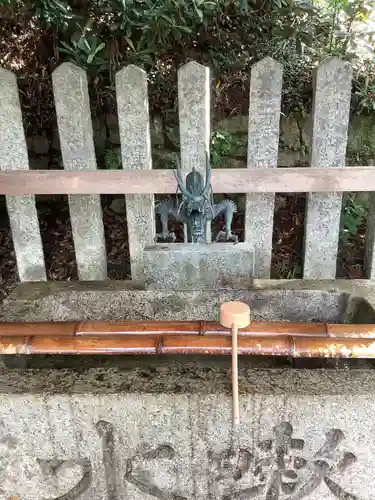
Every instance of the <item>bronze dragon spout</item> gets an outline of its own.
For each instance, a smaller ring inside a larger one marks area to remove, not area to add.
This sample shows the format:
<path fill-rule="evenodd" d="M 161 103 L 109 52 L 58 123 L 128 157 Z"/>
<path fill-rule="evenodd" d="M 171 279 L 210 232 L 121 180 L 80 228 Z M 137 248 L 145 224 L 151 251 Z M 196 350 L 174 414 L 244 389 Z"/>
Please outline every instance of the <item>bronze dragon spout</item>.
<path fill-rule="evenodd" d="M 234 213 L 238 211 L 236 205 L 232 200 L 225 200 L 217 204 L 213 204 L 213 194 L 211 184 L 211 175 L 212 171 L 208 156 L 206 156 L 206 175 L 204 179 L 201 173 L 194 168 L 187 176 L 184 184 L 183 175 L 178 158 L 176 158 L 177 168 L 175 172 L 178 187 L 175 200 L 170 198 L 162 201 L 157 207 L 157 213 L 159 214 L 162 226 L 162 232 L 156 235 L 155 240 L 172 241 L 176 240 L 176 235 L 168 230 L 168 222 L 170 215 L 177 221 L 186 224 L 187 232 L 187 240 L 191 243 L 207 243 L 207 231 L 206 233 L 207 222 L 210 222 L 220 215 L 224 215 L 225 221 L 225 230 L 219 232 L 214 241 L 232 241 L 237 242 L 238 238 L 230 232 Z"/>

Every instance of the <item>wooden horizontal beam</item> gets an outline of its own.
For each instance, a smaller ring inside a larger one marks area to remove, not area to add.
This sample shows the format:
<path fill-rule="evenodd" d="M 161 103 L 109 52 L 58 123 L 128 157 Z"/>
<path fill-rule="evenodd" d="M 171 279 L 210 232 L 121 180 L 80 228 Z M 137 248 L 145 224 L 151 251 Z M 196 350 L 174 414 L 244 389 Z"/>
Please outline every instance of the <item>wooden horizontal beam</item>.
<path fill-rule="evenodd" d="M 113 170 L 83 171 L 47 170 L 20 171 L 0 171 L 0 194 L 14 196 L 26 195 L 61 194 L 164 194 L 175 193 L 177 184 L 172 170 L 141 170 L 137 171 Z M 269 169 L 265 168 L 257 169 L 214 169 L 212 173 L 212 187 L 214 192 L 221 193 L 248 193 L 253 192 L 260 193 L 289 192 L 346 192 L 375 191 L 375 167 L 352 166 L 341 168 L 285 168 Z"/>

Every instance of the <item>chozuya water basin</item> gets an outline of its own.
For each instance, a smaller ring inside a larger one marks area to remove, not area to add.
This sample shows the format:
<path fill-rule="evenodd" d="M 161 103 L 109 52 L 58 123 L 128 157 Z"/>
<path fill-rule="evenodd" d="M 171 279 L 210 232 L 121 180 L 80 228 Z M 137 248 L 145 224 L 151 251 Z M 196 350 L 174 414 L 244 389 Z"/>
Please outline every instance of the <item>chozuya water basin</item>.
<path fill-rule="evenodd" d="M 240 424 L 236 437 L 232 435 L 230 359 L 226 356 L 38 356 L 26 357 L 30 369 L 0 367 L 0 436 L 4 448 L 0 461 L 0 470 L 7 470 L 1 487 L 5 495 L 35 500 L 42 497 L 99 500 L 106 498 L 204 500 L 251 498 L 304 498 L 311 500 L 339 499 L 370 500 L 374 491 L 375 441 L 369 426 L 375 417 L 375 379 L 371 365 L 364 359 L 353 369 L 308 369 L 315 360 L 303 359 L 298 365 L 284 357 L 242 356 L 239 364 Z M 374 323 L 372 284 L 357 282 L 254 282 L 251 289 L 190 292 L 146 290 L 129 283 L 56 283 L 21 285 L 3 304 L 0 320 L 14 322 L 50 321 L 199 320 L 207 322 L 217 320 L 220 303 L 234 299 L 251 303 L 253 321 L 303 322 L 309 326 L 321 323 L 368 324 Z M 27 471 L 29 482 L 19 482 L 20 471 Z M 280 440 L 284 443 L 282 461 L 278 453 Z M 314 368 L 328 367 L 320 358 Z"/>
<path fill-rule="evenodd" d="M 246 289 L 194 290 L 189 291 L 145 289 L 140 282 L 130 281 L 82 282 L 57 282 L 25 283 L 20 285 L 8 296 L 0 307 L 0 321 L 51 321 L 94 320 L 114 321 L 125 320 L 190 320 L 217 321 L 220 304 L 226 301 L 237 300 L 250 304 L 253 321 L 329 322 L 334 323 L 375 323 L 375 282 L 367 280 L 256 280 Z"/>
<path fill-rule="evenodd" d="M 369 280 L 351 281 L 256 280 L 246 289 L 236 290 L 230 289 L 195 291 L 147 290 L 138 282 L 60 283 L 21 284 L 4 302 L 0 314 L 0 320 L 4 322 L 15 322 L 128 321 L 217 321 L 220 306 L 224 301 L 237 300 L 250 304 L 252 321 L 275 322 L 375 324 L 374 294 Z M 53 363 L 81 366 L 101 363 L 106 365 L 125 364 L 125 358 L 84 356 L 74 361 L 68 356 L 59 357 L 55 348 L 50 351 L 45 347 L 42 354 L 55 354 L 51 356 L 16 357 L 34 366 L 49 366 Z M 296 357 L 306 357 L 306 350 L 302 349 L 302 356 L 298 355 L 298 348 L 293 351 L 283 349 L 273 350 L 271 338 L 265 348 L 253 349 L 243 347 L 243 353 L 264 355 L 277 353 L 284 355 L 296 353 Z M 346 347 L 328 350 L 325 346 L 307 357 L 353 357 L 352 351 L 348 351 Z M 282 361 L 271 358 L 260 360 L 253 357 L 245 363 L 273 366 L 291 362 L 287 358 Z M 170 349 L 169 353 L 204 354 L 198 350 L 176 350 Z M 9 367 L 13 356 L 4 356 Z M 206 354 L 219 353 L 218 351 L 206 349 Z M 138 354 L 143 354 L 142 350 L 133 350 Z M 129 354 L 130 350 L 117 351 Z M 113 354 L 113 350 L 107 349 L 108 354 Z M 96 352 L 85 351 L 88 355 Z M 169 362 L 159 359 L 159 363 Z M 293 365 L 301 365 L 300 360 Z M 154 362 L 147 359 L 146 364 Z M 60 352 L 70 354 L 68 350 Z M 166 353 L 160 348 L 159 353 Z M 103 354 L 99 349 L 97 354 Z"/>

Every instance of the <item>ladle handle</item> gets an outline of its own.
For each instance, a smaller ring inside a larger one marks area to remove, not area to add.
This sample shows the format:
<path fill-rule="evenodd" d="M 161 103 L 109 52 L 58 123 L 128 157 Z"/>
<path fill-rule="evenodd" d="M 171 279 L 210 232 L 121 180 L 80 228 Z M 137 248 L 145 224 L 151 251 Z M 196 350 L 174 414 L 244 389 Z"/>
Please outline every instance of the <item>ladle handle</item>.
<path fill-rule="evenodd" d="M 233 324 L 232 327 L 232 397 L 233 427 L 236 427 L 239 423 L 239 400 L 238 377 L 238 328 L 236 324 Z"/>
<path fill-rule="evenodd" d="M 239 400 L 238 377 L 238 331 L 240 328 L 244 328 L 248 326 L 250 322 L 250 307 L 244 303 L 236 301 L 233 301 L 222 304 L 220 307 L 220 322 L 223 327 L 231 329 L 232 335 L 232 406 L 233 428 L 237 427 L 239 423 Z"/>

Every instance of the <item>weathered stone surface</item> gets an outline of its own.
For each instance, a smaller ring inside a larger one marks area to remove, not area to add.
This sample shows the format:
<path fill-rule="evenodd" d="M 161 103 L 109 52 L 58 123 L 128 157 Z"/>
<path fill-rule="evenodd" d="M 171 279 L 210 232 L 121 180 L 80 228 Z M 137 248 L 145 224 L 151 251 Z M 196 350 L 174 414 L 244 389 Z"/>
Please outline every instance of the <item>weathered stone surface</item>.
<path fill-rule="evenodd" d="M 301 128 L 302 136 L 302 143 L 304 147 L 311 151 L 312 144 L 313 128 L 313 120 L 311 115 L 305 115 L 304 117 L 299 119 L 299 124 Z"/>
<path fill-rule="evenodd" d="M 148 101 L 147 75 L 143 70 L 131 64 L 116 74 L 116 89 L 121 143 L 122 165 L 124 169 L 135 170 L 152 169 L 150 131 Z M 126 195 L 126 206 L 131 274 L 133 279 L 138 279 L 141 272 L 143 248 L 153 243 L 155 231 L 154 195 Z"/>
<path fill-rule="evenodd" d="M 1 445 L 2 449 L 0 460 L 2 498 L 16 497 L 25 500 L 39 500 L 43 498 L 134 500 L 159 499 L 191 500 L 255 498 L 261 500 L 269 498 L 306 498 L 310 500 L 347 499 L 370 500 L 375 487 L 375 468 L 374 438 L 369 426 L 375 416 L 373 377 L 367 373 L 326 375 L 323 371 L 315 374 L 290 370 L 248 370 L 247 377 L 250 387 L 241 391 L 240 402 L 241 424 L 235 436 L 231 431 L 231 399 L 229 394 L 206 394 L 202 393 L 172 394 L 119 393 L 110 395 L 111 386 L 101 389 L 108 394 L 75 394 L 67 395 L 29 394 L 11 395 L 4 392 L 0 396 Z M 47 377 L 42 373 L 33 376 L 41 381 Z M 344 392 L 338 395 L 335 380 Z M 107 379 L 109 374 L 97 373 Z M 229 378 L 223 373 L 218 378 Z M 208 388 L 203 379 L 201 386 Z"/>
<path fill-rule="evenodd" d="M 209 155 L 210 145 L 210 73 L 208 68 L 193 61 L 181 67 L 178 71 L 178 89 L 180 144 L 181 152 L 181 168 L 187 174 L 195 167 L 205 178 L 207 155 Z M 208 222 L 206 231 L 207 237 L 207 242 L 211 242 L 211 227 Z M 186 230 L 185 232 L 185 242 L 186 240 Z"/>
<path fill-rule="evenodd" d="M 123 198 L 115 198 L 112 202 L 111 201 L 110 208 L 114 213 L 125 215 L 126 210 L 125 199 Z"/>
<path fill-rule="evenodd" d="M 352 78 L 352 68 L 349 63 L 333 58 L 329 58 L 317 67 L 313 116 L 313 135 L 311 157 L 311 167 L 316 168 L 344 167 L 345 161 Z M 342 200 L 342 195 L 338 193 L 309 193 L 307 199 L 304 251 L 304 267 L 303 272 L 304 278 L 317 279 L 334 278 L 336 274 L 336 267 Z"/>
<path fill-rule="evenodd" d="M 4 302 L 0 310 L 0 320 L 5 321 L 44 321 L 93 320 L 154 320 L 216 320 L 221 303 L 225 301 L 240 300 L 250 305 L 254 321 L 273 321 L 338 322 L 370 323 L 375 322 L 374 308 L 375 304 L 374 281 L 343 280 L 320 282 L 297 280 L 254 280 L 246 290 L 234 289 L 195 291 L 162 290 L 144 289 L 144 283 L 131 281 L 112 281 L 88 283 L 80 282 L 49 282 L 41 284 L 25 284 L 18 287 Z"/>
<path fill-rule="evenodd" d="M 206 167 L 206 153 L 209 152 L 210 136 L 210 94 L 209 89 L 210 73 L 208 68 L 195 62 L 190 62 L 179 69 L 178 74 L 178 85 L 180 132 L 181 156 L 181 167 L 187 173 L 191 171 L 193 167 L 200 171 L 204 174 Z"/>
<path fill-rule="evenodd" d="M 375 193 L 369 193 L 369 207 L 368 212 L 365 245 L 365 271 L 367 277 L 373 279 L 375 276 Z M 362 122 L 358 118 L 354 119 L 351 129 L 356 131 L 355 140 L 355 147 L 358 151 L 365 150 L 375 152 L 375 148 L 373 143 L 373 139 L 375 130 L 375 121 L 372 116 L 370 117 L 365 117 Z M 368 156 L 366 164 L 370 165 L 375 165 L 375 159 Z M 354 135 L 349 132 L 349 133 L 349 140 Z"/>
<path fill-rule="evenodd" d="M 375 133 L 375 119 L 372 114 L 368 116 L 362 115 L 353 115 L 350 120 L 348 134 L 348 146 L 350 150 L 358 153 L 363 152 L 370 150 L 375 151 L 373 140 Z"/>
<path fill-rule="evenodd" d="M 241 423 L 236 435 L 231 432 L 231 397 L 230 360 L 223 358 L 121 358 L 117 367 L 108 355 L 99 369 L 89 368 L 88 357 L 75 357 L 77 370 L 55 368 L 56 358 L 40 361 L 39 370 L 6 371 L 0 364 L 0 498 L 82 500 L 184 500 L 292 499 L 323 500 L 371 500 L 375 485 L 375 439 L 370 427 L 375 415 L 375 381 L 373 370 L 329 370 L 257 369 L 252 357 L 240 358 L 239 378 Z M 23 284 L 4 302 L 0 318 L 26 321 L 84 319 L 216 319 L 220 304 L 227 300 L 242 300 L 251 305 L 253 320 L 346 321 L 367 310 L 374 323 L 374 282 L 361 281 L 255 280 L 250 290 L 174 291 L 137 290 L 135 282 L 63 283 Z M 361 320 L 368 322 L 370 317 L 363 314 Z"/>
<path fill-rule="evenodd" d="M 64 63 L 55 70 L 52 75 L 56 109 L 62 156 L 65 170 L 93 170 L 97 169 L 93 137 L 93 133 L 87 82 L 87 77 L 85 71 L 70 63 Z M 107 261 L 101 205 L 99 195 L 69 195 L 69 207 L 79 279 L 84 280 L 94 280 L 107 279 Z"/>
<path fill-rule="evenodd" d="M 153 168 L 160 169 L 175 168 L 175 152 L 171 150 L 162 148 L 156 148 L 153 152 Z"/>
<path fill-rule="evenodd" d="M 292 117 L 293 116 L 282 117 L 280 123 L 280 143 L 283 143 L 286 147 L 296 148 L 296 151 L 290 151 L 291 154 L 295 152 L 302 154 L 306 153 L 304 147 L 311 151 L 313 122 L 311 115 L 308 114 L 304 116 Z M 356 165 L 355 155 L 362 157 L 375 152 L 372 139 L 375 132 L 375 116 L 367 116 L 363 115 L 354 115 L 350 117 L 348 133 L 348 155 Z M 244 115 L 236 115 L 214 123 L 214 127 L 215 131 L 228 132 L 234 135 L 235 139 L 240 139 L 248 132 L 248 117 Z M 279 165 L 284 165 L 279 162 Z"/>
<path fill-rule="evenodd" d="M 34 196 L 8 197 L 6 200 L 17 264 L 18 273 L 21 281 L 42 281 L 46 280 L 44 257 Z M 29 164 L 25 137 L 23 125 L 16 76 L 0 67 L 0 170 L 29 170 Z"/>
<path fill-rule="evenodd" d="M 237 433 L 231 433 L 231 395 L 230 360 L 223 357 L 210 358 L 188 357 L 114 358 L 110 356 L 101 358 L 99 368 L 90 368 L 89 357 L 75 357 L 73 362 L 65 357 L 60 369 L 56 369 L 56 358 L 32 361 L 40 370 L 5 370 L 0 364 L 0 498 L 18 497 L 27 500 L 44 498 L 74 500 L 133 499 L 215 500 L 249 498 L 264 500 L 268 498 L 324 500 L 332 499 L 371 500 L 374 488 L 375 444 L 370 424 L 375 417 L 375 379 L 372 370 L 317 370 L 277 369 L 276 359 L 267 362 L 271 369 L 249 357 L 240 357 L 239 376 L 241 424 Z M 366 305 L 374 313 L 367 300 L 373 303 L 375 294 L 373 282 L 343 280 L 322 282 L 255 280 L 252 290 L 187 292 L 135 290 L 135 282 L 23 284 L 3 305 L 3 311 L 15 320 L 156 318 L 161 319 L 216 319 L 219 305 L 226 300 L 243 300 L 251 305 L 254 319 L 295 319 L 305 321 L 343 321 Z M 78 369 L 66 369 L 69 362 Z"/>
<path fill-rule="evenodd" d="M 251 73 L 248 140 L 248 168 L 276 168 L 278 155 L 280 110 L 281 102 L 282 74 L 282 66 L 271 58 L 265 58 L 253 67 Z M 270 193 L 262 194 L 251 193 L 246 195 L 245 233 L 245 241 L 252 245 L 256 254 L 254 274 L 256 278 L 266 278 L 270 277 L 272 249 L 272 240 L 274 205 L 274 194 Z"/>
<path fill-rule="evenodd" d="M 215 166 L 218 168 L 245 168 L 246 166 L 246 158 L 244 155 L 243 159 L 226 157 L 222 157 L 219 161 Z"/>
<path fill-rule="evenodd" d="M 187 244 L 171 244 L 167 245 L 159 244 L 152 247 L 146 247 L 143 256 L 143 278 L 149 287 L 178 290 L 189 289 L 193 290 L 219 288 L 248 287 L 253 275 L 254 254 L 252 249 L 249 245 L 241 243 L 237 244 Z"/>

